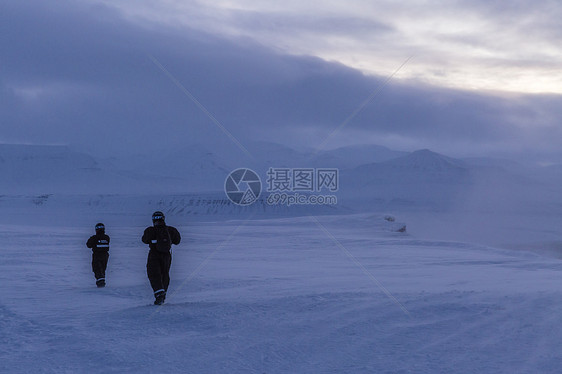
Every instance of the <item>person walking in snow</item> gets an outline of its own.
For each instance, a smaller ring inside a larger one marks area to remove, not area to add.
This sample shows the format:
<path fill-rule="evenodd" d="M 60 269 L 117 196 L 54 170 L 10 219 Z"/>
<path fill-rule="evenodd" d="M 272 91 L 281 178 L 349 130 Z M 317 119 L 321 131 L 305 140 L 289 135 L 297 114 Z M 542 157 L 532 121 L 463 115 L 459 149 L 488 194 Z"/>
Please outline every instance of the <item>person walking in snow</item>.
<path fill-rule="evenodd" d="M 181 237 L 177 229 L 171 226 L 165 225 L 165 217 L 162 212 L 158 211 L 152 214 L 153 226 L 146 228 L 142 237 L 142 242 L 149 245 L 149 250 L 147 262 L 147 273 L 155 298 L 154 305 L 160 305 L 165 302 L 166 295 L 170 281 L 169 273 L 172 259 L 171 252 L 171 248 L 172 244 L 177 245 L 181 242 Z"/>
<path fill-rule="evenodd" d="M 95 227 L 96 234 L 90 237 L 86 243 L 87 247 L 92 249 L 92 270 L 94 273 L 96 280 L 96 285 L 100 288 L 105 287 L 106 283 L 105 280 L 105 276 L 109 255 L 109 249 L 110 237 L 105 234 L 105 227 L 103 223 L 98 223 Z"/>

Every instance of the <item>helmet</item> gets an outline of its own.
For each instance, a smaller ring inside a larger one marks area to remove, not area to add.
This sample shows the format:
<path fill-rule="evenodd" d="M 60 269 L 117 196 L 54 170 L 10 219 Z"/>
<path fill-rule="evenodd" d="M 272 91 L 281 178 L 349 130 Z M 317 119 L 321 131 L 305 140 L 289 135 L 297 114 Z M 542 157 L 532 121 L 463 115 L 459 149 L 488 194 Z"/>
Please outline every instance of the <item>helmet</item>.
<path fill-rule="evenodd" d="M 152 214 L 152 220 L 155 221 L 164 221 L 165 218 L 164 213 L 160 212 L 161 211 L 157 211 Z"/>
<path fill-rule="evenodd" d="M 105 229 L 105 227 L 103 223 L 97 223 L 95 226 L 95 230 L 98 231 L 104 231 Z"/>

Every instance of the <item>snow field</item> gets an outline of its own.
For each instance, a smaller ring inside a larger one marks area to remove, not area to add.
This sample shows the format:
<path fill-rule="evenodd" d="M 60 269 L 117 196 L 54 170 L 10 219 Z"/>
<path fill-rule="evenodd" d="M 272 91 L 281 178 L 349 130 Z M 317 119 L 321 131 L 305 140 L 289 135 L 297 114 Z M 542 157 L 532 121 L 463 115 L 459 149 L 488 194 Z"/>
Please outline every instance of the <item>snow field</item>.
<path fill-rule="evenodd" d="M 562 262 L 527 252 L 501 250 L 455 242 L 429 241 L 394 232 L 381 216 L 353 215 L 200 223 L 183 226 L 170 221 L 183 234 L 183 242 L 173 250 L 172 279 L 166 305 L 155 308 L 145 271 L 147 248 L 139 241 L 144 227 L 106 227 L 112 241 L 106 289 L 96 289 L 85 242 L 91 233 L 89 229 L 17 225 L 0 225 L 3 242 L 0 276 L 2 287 L 0 303 L 0 371 L 14 373 L 146 373 L 158 371 L 200 373 L 476 373 L 557 373 L 562 356 L 558 349 L 562 316 Z M 393 296 L 388 298 L 379 283 Z"/>

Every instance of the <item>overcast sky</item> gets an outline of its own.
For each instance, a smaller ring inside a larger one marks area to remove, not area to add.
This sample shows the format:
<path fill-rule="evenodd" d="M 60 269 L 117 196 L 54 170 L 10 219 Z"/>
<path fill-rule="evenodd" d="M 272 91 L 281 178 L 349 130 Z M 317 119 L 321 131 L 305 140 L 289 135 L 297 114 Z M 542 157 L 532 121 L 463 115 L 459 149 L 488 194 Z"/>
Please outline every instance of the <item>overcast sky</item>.
<path fill-rule="evenodd" d="M 141 151 L 148 152 L 194 143 L 214 144 L 233 141 L 227 132 L 243 144 L 252 140 L 274 141 L 290 145 L 329 148 L 341 145 L 373 143 L 401 150 L 428 148 L 454 156 L 517 154 L 547 162 L 562 162 L 562 23 L 562 6 L 556 1 L 282 1 L 254 1 L 244 0 L 207 2 L 185 1 L 5 1 L 0 2 L 0 143 L 69 144 L 88 151 L 111 155 Z"/>

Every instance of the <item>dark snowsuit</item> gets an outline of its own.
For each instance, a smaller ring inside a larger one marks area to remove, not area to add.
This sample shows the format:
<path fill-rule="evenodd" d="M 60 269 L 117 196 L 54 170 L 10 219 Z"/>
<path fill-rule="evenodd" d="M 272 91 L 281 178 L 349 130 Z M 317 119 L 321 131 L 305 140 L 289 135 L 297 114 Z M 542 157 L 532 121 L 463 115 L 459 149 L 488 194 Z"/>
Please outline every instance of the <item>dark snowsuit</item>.
<path fill-rule="evenodd" d="M 171 226 L 167 226 L 163 223 L 158 223 L 154 226 L 146 228 L 142 237 L 142 242 L 149 245 L 150 249 L 147 262 L 147 273 L 150 283 L 155 295 L 167 291 L 170 281 L 169 273 L 171 265 L 172 258 L 170 250 L 172 244 L 176 245 L 180 243 L 181 237 L 177 229 Z"/>
<path fill-rule="evenodd" d="M 94 273 L 97 282 L 105 281 L 105 274 L 107 266 L 109 255 L 109 247 L 110 237 L 104 233 L 100 232 L 95 235 L 90 237 L 86 243 L 87 247 L 92 249 L 92 270 Z"/>

